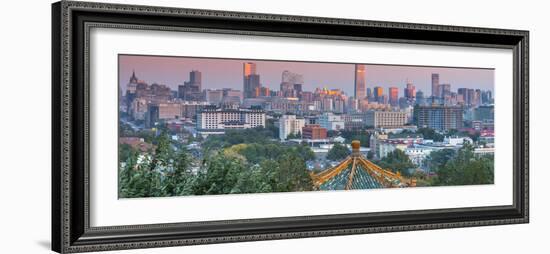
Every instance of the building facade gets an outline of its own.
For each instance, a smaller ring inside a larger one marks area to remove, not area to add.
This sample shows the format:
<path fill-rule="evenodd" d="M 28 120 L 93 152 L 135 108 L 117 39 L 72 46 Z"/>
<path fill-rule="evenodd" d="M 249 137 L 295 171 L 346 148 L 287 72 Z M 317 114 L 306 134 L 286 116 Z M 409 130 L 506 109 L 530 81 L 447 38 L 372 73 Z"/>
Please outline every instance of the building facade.
<path fill-rule="evenodd" d="M 370 126 L 375 128 L 392 127 L 404 126 L 407 122 L 407 113 L 400 111 L 378 111 L 372 110 L 366 112 L 365 117 L 365 125 Z"/>
<path fill-rule="evenodd" d="M 185 100 L 188 100 L 199 101 L 203 99 L 202 88 L 202 75 L 200 71 L 194 70 L 189 73 L 189 81 L 183 83 L 185 84 L 183 85 L 178 86 L 178 98 Z"/>
<path fill-rule="evenodd" d="M 259 127 L 265 127 L 266 115 L 263 110 L 255 109 L 231 109 L 208 106 L 201 110 L 197 114 L 197 130 L 202 134 L 206 134 L 210 132 L 223 131 L 227 129 L 243 129 Z"/>
<path fill-rule="evenodd" d="M 425 106 L 420 105 L 415 108 L 415 112 L 417 124 L 419 128 L 425 127 L 441 131 L 444 131 L 452 129 L 459 129 L 463 128 L 463 108 L 459 106 L 433 105 Z"/>
<path fill-rule="evenodd" d="M 345 123 L 341 116 L 342 115 L 336 115 L 332 113 L 328 112 L 319 116 L 319 122 L 320 126 L 328 130 L 337 130 L 344 129 L 345 127 Z"/>
<path fill-rule="evenodd" d="M 314 140 L 321 139 L 326 139 L 327 137 L 327 130 L 326 128 L 322 128 L 320 125 L 316 124 L 307 124 L 309 125 L 305 125 L 302 129 L 302 138 L 305 139 L 310 139 Z"/>
<path fill-rule="evenodd" d="M 305 125 L 305 119 L 303 118 L 297 118 L 296 115 L 283 115 L 279 120 L 279 137 L 282 141 L 283 140 L 287 139 L 289 135 L 300 135 L 302 131 L 302 129 Z"/>

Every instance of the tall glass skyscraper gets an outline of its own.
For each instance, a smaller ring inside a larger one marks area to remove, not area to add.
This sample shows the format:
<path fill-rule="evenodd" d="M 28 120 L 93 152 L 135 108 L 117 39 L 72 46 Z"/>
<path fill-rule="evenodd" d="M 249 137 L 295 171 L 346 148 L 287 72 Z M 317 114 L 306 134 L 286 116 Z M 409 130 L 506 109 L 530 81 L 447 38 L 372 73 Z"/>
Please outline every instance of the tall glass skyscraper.
<path fill-rule="evenodd" d="M 256 64 L 254 63 L 249 62 L 243 64 L 243 90 L 244 98 L 251 98 L 256 97 L 256 92 L 260 87 L 260 78 L 258 74 L 256 72 Z"/>
<path fill-rule="evenodd" d="M 440 92 L 439 91 L 439 74 L 437 73 L 432 73 L 432 82 L 431 93 L 432 97 L 439 97 Z"/>
<path fill-rule="evenodd" d="M 355 98 L 360 99 L 362 99 L 366 97 L 366 90 L 365 69 L 365 65 L 357 64 L 355 66 L 355 81 L 354 94 Z"/>

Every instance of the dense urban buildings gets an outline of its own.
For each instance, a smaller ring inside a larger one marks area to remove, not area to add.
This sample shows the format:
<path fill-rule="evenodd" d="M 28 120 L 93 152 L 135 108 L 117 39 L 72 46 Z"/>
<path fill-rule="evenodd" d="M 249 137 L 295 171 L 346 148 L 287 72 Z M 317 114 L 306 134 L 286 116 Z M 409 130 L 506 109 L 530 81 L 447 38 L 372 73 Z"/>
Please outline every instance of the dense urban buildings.
<path fill-rule="evenodd" d="M 189 81 L 184 82 L 184 85 L 180 85 L 178 88 L 178 98 L 180 98 L 184 100 L 192 100 L 197 101 L 202 99 L 202 75 L 200 71 L 194 70 L 189 73 Z"/>
<path fill-rule="evenodd" d="M 241 60 L 234 60 L 238 66 L 226 69 L 211 69 L 191 61 L 176 75 L 182 79 L 169 84 L 160 73 L 147 81 L 139 78 L 146 74 L 138 69 L 125 72 L 125 77 L 119 77 L 119 146 L 137 152 L 140 161 L 151 161 L 166 143 L 171 144 L 165 151 L 192 153 L 189 174 L 199 175 L 210 156 L 222 156 L 218 164 L 227 161 L 226 156 L 236 156 L 238 160 L 231 165 L 247 165 L 256 170 L 262 167 L 276 168 L 274 161 L 279 165 L 302 165 L 306 178 L 333 167 L 349 158 L 372 161 L 380 164 L 380 171 L 392 176 L 391 170 L 410 176 L 414 174 L 422 175 L 426 186 L 437 176 L 437 170 L 429 160 L 440 153 L 456 153 L 462 149 L 471 149 L 472 160 L 490 158 L 494 152 L 494 86 L 458 82 L 441 68 L 413 67 L 419 69 L 426 68 L 422 75 L 402 74 L 388 66 L 382 77 L 370 78 L 376 71 L 372 64 L 346 64 L 347 72 L 343 74 L 318 73 L 312 74 L 305 68 L 297 68 L 289 62 Z M 335 186 L 346 186 L 346 173 L 316 187 L 329 189 Z M 366 175 L 360 175 L 353 184 L 382 187 Z M 280 154 L 301 156 L 286 164 L 287 157 L 272 159 Z M 313 68 L 326 63 L 299 63 L 309 65 Z M 345 75 L 344 83 L 332 83 L 340 78 Z M 267 67 L 271 62 L 276 62 L 277 69 Z M 160 142 L 164 134 L 169 140 Z M 226 61 L 222 59 L 209 59 L 209 61 Z M 261 177 L 269 177 L 263 170 Z M 369 170 L 365 170 L 360 174 L 368 174 Z"/>

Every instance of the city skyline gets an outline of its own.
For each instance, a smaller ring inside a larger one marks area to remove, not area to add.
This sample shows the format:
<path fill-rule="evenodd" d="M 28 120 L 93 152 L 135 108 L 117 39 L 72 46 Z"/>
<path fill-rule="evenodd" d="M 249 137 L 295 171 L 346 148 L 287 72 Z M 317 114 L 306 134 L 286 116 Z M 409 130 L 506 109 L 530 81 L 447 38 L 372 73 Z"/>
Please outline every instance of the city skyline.
<path fill-rule="evenodd" d="M 150 84 L 155 83 L 164 84 L 174 90 L 189 79 L 189 72 L 197 70 L 202 73 L 203 89 L 211 89 L 230 88 L 243 90 L 243 63 L 252 62 L 256 64 L 257 68 L 256 72 L 260 75 L 262 85 L 274 90 L 279 90 L 283 71 L 288 71 L 301 74 L 304 80 L 303 89 L 307 91 L 312 91 L 317 88 L 341 89 L 349 96 L 355 95 L 355 64 L 347 63 L 328 63 L 241 59 L 198 58 L 164 56 L 119 55 L 119 84 L 124 91 L 129 78 L 134 70 L 138 78 Z M 494 91 L 494 69 L 460 68 L 414 66 L 365 64 L 366 88 L 383 87 L 384 94 L 388 94 L 389 87 L 399 87 L 399 97 L 404 96 L 402 89 L 408 81 L 416 86 L 416 91 L 422 91 L 428 97 L 431 93 L 431 73 L 439 73 L 440 83 L 451 84 L 451 90 L 456 92 L 458 88 L 470 88 Z"/>
<path fill-rule="evenodd" d="M 131 56 L 120 56 L 119 73 L 119 198 L 156 197 L 195 195 L 241 194 L 276 192 L 318 191 L 486 184 L 494 183 L 494 155 L 495 149 L 493 79 L 494 70 L 433 67 L 324 63 L 227 59 Z M 414 92 L 423 90 L 424 95 Z"/>

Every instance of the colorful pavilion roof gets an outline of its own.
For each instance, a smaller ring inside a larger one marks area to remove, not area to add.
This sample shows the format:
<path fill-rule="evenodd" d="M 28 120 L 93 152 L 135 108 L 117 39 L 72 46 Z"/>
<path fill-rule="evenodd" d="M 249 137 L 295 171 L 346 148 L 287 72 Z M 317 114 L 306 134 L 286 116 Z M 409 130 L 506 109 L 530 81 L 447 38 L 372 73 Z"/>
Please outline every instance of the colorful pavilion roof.
<path fill-rule="evenodd" d="M 316 187 L 321 190 L 340 190 L 365 189 L 407 187 L 416 186 L 416 180 L 403 177 L 400 173 L 395 173 L 390 170 L 383 169 L 365 158 L 359 151 L 360 144 L 359 141 L 352 141 L 352 154 L 335 166 L 316 174 L 311 174 L 312 179 Z"/>

